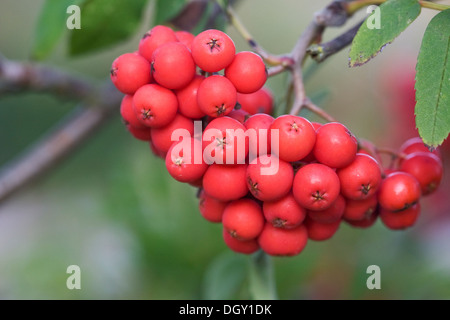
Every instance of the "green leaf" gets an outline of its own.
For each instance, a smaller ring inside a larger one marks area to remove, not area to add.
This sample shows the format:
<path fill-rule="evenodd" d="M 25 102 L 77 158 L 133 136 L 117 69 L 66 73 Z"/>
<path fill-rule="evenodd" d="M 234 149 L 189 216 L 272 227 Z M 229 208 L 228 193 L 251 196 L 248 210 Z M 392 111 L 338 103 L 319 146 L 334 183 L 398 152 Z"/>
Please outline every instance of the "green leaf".
<path fill-rule="evenodd" d="M 391 0 L 384 3 L 368 17 L 359 29 L 352 43 L 350 53 L 349 66 L 351 67 L 363 65 L 376 56 L 386 45 L 390 43 L 416 19 L 420 13 L 421 7 L 417 0 Z M 379 21 L 378 26 L 375 22 Z"/>
<path fill-rule="evenodd" d="M 69 51 L 72 56 L 88 53 L 109 47 L 122 41 L 130 37 L 137 29 L 141 21 L 147 1 L 143 0 L 111 1 L 112 0 L 86 0 L 81 8 L 81 30 L 71 30 Z"/>
<path fill-rule="evenodd" d="M 425 32 L 422 42 L 416 66 L 416 104 L 415 108 L 416 124 L 420 135 L 425 143 L 432 147 L 438 147 L 450 133 L 450 8 L 436 15 L 430 22 Z"/>
<path fill-rule="evenodd" d="M 186 0 L 156 0 L 155 7 L 153 23 L 155 25 L 162 24 L 166 22 L 177 15 L 184 7 L 188 1 Z"/>
<path fill-rule="evenodd" d="M 41 10 L 35 30 L 35 40 L 32 52 L 32 58 L 39 60 L 45 59 L 52 51 L 60 39 L 63 34 L 64 30 L 67 30 L 66 25 L 66 21 L 68 17 L 67 8 L 71 5 L 80 5 L 84 0 L 46 0 Z"/>
<path fill-rule="evenodd" d="M 273 266 L 271 258 L 267 254 L 260 250 L 251 256 L 249 271 L 249 276 L 250 282 L 249 287 L 252 298 L 256 300 L 273 300 L 277 299 L 276 289 Z"/>
<path fill-rule="evenodd" d="M 244 280 L 247 274 L 247 261 L 246 256 L 229 251 L 228 251 L 216 258 L 205 272 L 203 294 L 205 299 L 218 300 L 227 300 L 233 298 L 241 287 Z"/>

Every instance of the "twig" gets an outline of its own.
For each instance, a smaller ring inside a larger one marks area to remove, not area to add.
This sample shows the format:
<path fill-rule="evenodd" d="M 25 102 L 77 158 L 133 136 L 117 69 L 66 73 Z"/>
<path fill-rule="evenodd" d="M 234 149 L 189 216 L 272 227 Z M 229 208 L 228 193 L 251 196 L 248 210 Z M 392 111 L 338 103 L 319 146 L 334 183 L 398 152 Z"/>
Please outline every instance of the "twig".
<path fill-rule="evenodd" d="M 83 109 L 78 108 L 75 113 L 61 123 L 47 135 L 35 143 L 30 149 L 6 166 L 0 172 L 0 203 L 34 181 L 52 168 L 76 149 L 76 147 L 88 138 L 96 131 L 101 128 L 101 126 L 115 111 L 120 101 L 119 97 L 116 93 L 108 94 L 105 93 L 105 105 L 94 109 L 93 106 Z"/>
<path fill-rule="evenodd" d="M 350 45 L 357 32 L 364 21 L 361 21 L 353 27 L 344 33 L 334 39 L 324 43 L 311 45 L 307 50 L 307 53 L 317 62 L 322 62 L 332 55 L 340 51 L 347 46 Z"/>
<path fill-rule="evenodd" d="M 96 91 L 97 87 L 87 79 L 81 78 L 60 70 L 41 65 L 29 63 L 21 63 L 9 60 L 4 57 L 0 53 L 0 93 L 14 92 L 28 90 L 43 92 L 47 92 L 66 97 L 84 100 L 89 100 Z"/>

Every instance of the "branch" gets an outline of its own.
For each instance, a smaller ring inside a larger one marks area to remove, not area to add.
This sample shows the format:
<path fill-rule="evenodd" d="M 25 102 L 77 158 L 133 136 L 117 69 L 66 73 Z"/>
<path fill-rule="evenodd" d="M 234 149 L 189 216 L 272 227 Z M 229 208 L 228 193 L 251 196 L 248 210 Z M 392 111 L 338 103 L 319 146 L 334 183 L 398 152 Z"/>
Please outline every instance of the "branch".
<path fill-rule="evenodd" d="M 83 100 L 89 100 L 95 92 L 97 88 L 90 82 L 87 79 L 81 78 L 55 68 L 29 63 L 21 63 L 9 60 L 4 57 L 0 53 L 0 93 L 13 93 L 19 91 L 29 90 L 43 92 L 47 92 L 61 96 L 75 98 Z"/>
<path fill-rule="evenodd" d="M 363 20 L 347 31 L 334 39 L 330 41 L 320 44 L 316 44 L 312 45 L 307 49 L 307 53 L 318 63 L 322 62 L 332 55 L 340 51 L 347 46 L 351 44 L 356 34 L 360 27 L 364 22 Z"/>
<path fill-rule="evenodd" d="M 39 141 L 35 142 L 30 149 L 6 166 L 0 172 L 0 203 L 47 172 L 67 156 L 71 154 L 78 146 L 98 130 L 105 121 L 116 111 L 121 99 L 121 95 L 117 94 L 117 90 L 109 85 L 99 97 L 105 104 L 96 106 L 91 105 L 83 106 L 86 109 L 77 108 L 76 112 L 67 119 L 63 120 L 57 127 Z"/>

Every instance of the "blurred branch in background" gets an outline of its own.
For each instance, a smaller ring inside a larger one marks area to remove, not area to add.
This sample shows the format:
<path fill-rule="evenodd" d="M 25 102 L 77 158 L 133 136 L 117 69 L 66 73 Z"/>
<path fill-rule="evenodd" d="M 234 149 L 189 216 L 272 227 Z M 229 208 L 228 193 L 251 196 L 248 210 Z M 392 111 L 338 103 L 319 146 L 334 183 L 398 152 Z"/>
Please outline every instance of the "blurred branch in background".
<path fill-rule="evenodd" d="M 12 161 L 0 170 L 0 203 L 47 172 L 67 156 L 71 154 L 79 145 L 98 130 L 119 106 L 121 99 L 120 93 L 110 84 L 100 87 L 95 86 L 85 79 L 76 77 L 61 70 L 30 63 L 21 63 L 8 60 L 0 55 L 0 95 L 9 92 L 13 93 L 28 90 L 40 92 L 49 92 L 67 98 L 73 98 L 84 102 L 74 112 L 38 141 L 20 156 Z"/>

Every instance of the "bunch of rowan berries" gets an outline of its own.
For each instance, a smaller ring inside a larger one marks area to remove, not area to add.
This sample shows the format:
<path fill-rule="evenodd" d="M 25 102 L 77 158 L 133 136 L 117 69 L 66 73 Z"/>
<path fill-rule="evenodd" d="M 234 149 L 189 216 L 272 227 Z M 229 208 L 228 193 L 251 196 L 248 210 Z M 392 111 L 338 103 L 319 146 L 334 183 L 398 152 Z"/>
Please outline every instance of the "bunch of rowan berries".
<path fill-rule="evenodd" d="M 264 86 L 267 79 L 267 71 L 263 60 L 255 53 L 247 51 L 237 53 L 232 39 L 224 32 L 212 29 L 201 32 L 196 36 L 186 31 L 175 31 L 168 27 L 159 25 L 154 27 L 141 38 L 138 51 L 121 55 L 112 63 L 111 78 L 118 90 L 125 94 L 120 110 L 127 129 L 135 138 L 149 142 L 154 154 L 164 159 L 167 170 L 174 179 L 199 188 L 199 211 L 207 221 L 223 224 L 223 239 L 227 246 L 237 252 L 249 254 L 261 249 L 270 255 L 289 256 L 299 254 L 305 247 L 308 240 L 321 241 L 332 238 L 343 221 L 355 227 L 366 228 L 374 224 L 378 216 L 389 229 L 403 229 L 411 226 L 416 222 L 420 209 L 419 198 L 433 192 L 438 186 L 442 177 L 442 162 L 437 152 L 431 153 L 419 139 L 410 139 L 401 147 L 399 160 L 395 167 L 383 170 L 375 147 L 368 142 L 360 143 L 347 127 L 337 121 L 322 124 L 294 115 L 282 115 L 276 118 L 272 117 L 273 99 L 271 91 Z"/>

